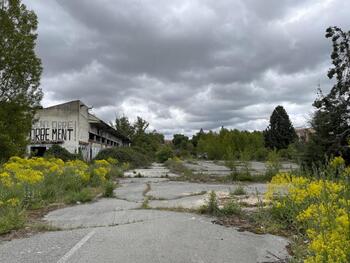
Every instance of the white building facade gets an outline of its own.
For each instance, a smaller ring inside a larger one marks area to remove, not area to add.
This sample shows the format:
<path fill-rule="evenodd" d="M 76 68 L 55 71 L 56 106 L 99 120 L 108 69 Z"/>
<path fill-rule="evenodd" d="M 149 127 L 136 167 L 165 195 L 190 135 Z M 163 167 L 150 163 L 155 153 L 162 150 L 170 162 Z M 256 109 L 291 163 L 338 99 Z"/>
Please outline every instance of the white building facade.
<path fill-rule="evenodd" d="M 31 142 L 27 149 L 29 154 L 43 155 L 45 151 L 55 144 L 59 145 L 66 149 L 71 153 L 75 154 L 80 153 L 86 161 L 92 160 L 97 154 L 101 150 L 105 148 L 114 147 L 130 146 L 130 140 L 126 137 L 119 133 L 112 127 L 89 112 L 89 108 L 81 101 L 77 100 L 38 110 L 35 117 L 35 122 L 32 127 L 30 138 Z"/>

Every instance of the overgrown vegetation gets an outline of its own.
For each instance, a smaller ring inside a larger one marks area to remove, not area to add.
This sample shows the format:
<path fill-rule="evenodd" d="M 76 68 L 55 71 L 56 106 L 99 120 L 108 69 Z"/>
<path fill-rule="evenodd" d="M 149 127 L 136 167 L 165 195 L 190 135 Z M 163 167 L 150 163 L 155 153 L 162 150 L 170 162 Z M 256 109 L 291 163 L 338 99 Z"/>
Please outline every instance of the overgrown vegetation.
<path fill-rule="evenodd" d="M 145 154 L 137 148 L 135 147 L 115 147 L 111 148 L 107 148 L 100 151 L 95 158 L 95 160 L 104 160 L 110 158 L 115 159 L 122 163 L 129 163 L 132 168 L 145 167 L 149 166 L 151 163 L 151 159 Z"/>
<path fill-rule="evenodd" d="M 73 154 L 71 153 L 67 150 L 59 145 L 55 144 L 57 145 L 52 145 L 45 153 L 45 157 L 50 158 L 56 158 L 60 159 L 64 161 L 77 160 L 77 159 L 81 160 L 83 159 L 81 155 L 79 154 Z"/>
<path fill-rule="evenodd" d="M 157 161 L 163 163 L 170 159 L 174 157 L 174 152 L 171 146 L 169 145 L 164 145 L 157 151 L 156 156 Z"/>
<path fill-rule="evenodd" d="M 131 123 L 127 117 L 123 116 L 124 117 L 116 118 L 114 126 L 117 131 L 130 139 L 132 147 L 138 152 L 146 155 L 149 160 L 156 160 L 156 154 L 160 149 L 164 143 L 164 135 L 154 130 L 150 132 L 148 131 L 149 123 L 145 120 L 138 116 L 134 123 Z"/>
<path fill-rule="evenodd" d="M 206 133 L 201 134 L 198 143 L 196 151 L 199 156 L 205 157 L 211 160 L 224 160 L 234 158 L 232 159 L 238 160 L 244 156 L 245 158 L 259 160 L 265 159 L 267 152 L 264 146 L 263 136 L 262 132 L 250 132 L 246 131 L 230 130 L 223 128 L 217 133 L 210 131 Z"/>
<path fill-rule="evenodd" d="M 304 260 L 304 262 L 350 262 L 350 167 L 346 167 L 344 159 L 340 157 L 336 157 L 324 169 L 316 171 L 310 177 L 309 174 L 297 175 L 285 173 L 280 173 L 272 179 L 267 196 L 273 206 L 268 210 L 271 216 L 270 220 L 281 229 L 287 230 L 305 241 L 307 253 L 296 254 L 297 260 Z"/>
<path fill-rule="evenodd" d="M 219 207 L 218 202 L 218 200 L 215 192 L 211 191 L 209 195 L 209 199 L 207 203 L 201 207 L 200 208 L 198 212 L 203 214 L 207 214 L 217 216 L 224 216 L 237 215 L 235 216 L 241 215 L 242 211 L 240 205 L 232 198 L 221 207 Z"/>
<path fill-rule="evenodd" d="M 123 165 L 119 165 L 115 159 L 102 160 L 98 160 L 89 165 L 83 161 L 77 160 L 64 162 L 60 159 L 53 158 L 49 159 L 40 158 L 24 159 L 17 157 L 13 157 L 0 168 L 0 234 L 22 227 L 25 221 L 24 211 L 44 207 L 52 203 L 64 203 L 69 204 L 79 202 L 85 202 L 90 201 L 100 193 L 107 197 L 112 197 L 114 186 L 113 180 L 123 174 Z"/>
<path fill-rule="evenodd" d="M 186 167 L 186 166 L 182 160 L 176 157 L 165 162 L 165 164 L 173 174 L 175 173 L 181 176 L 173 177 L 169 179 L 176 181 L 201 182 L 205 183 L 209 182 L 216 183 L 233 183 L 238 181 L 255 182 L 265 182 L 270 180 L 276 171 L 274 170 L 267 169 L 266 173 L 260 174 L 252 174 L 250 164 L 249 162 L 235 162 L 235 168 L 230 174 L 223 176 L 218 176 L 214 174 L 202 173 L 197 173 Z"/>
<path fill-rule="evenodd" d="M 235 189 L 231 194 L 235 196 L 236 195 L 245 195 L 247 194 L 243 186 L 242 185 L 238 185 Z"/>

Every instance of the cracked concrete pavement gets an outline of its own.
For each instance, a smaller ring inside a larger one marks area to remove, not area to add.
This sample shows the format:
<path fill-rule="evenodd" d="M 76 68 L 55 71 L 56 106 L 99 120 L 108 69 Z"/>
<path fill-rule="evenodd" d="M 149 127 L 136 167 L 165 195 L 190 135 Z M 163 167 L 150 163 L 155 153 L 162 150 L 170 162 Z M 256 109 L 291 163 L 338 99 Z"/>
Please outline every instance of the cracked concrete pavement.
<path fill-rule="evenodd" d="M 200 160 L 190 161 L 192 162 L 185 161 L 184 164 L 187 168 L 191 169 L 194 173 L 199 174 L 204 174 L 220 176 L 224 176 L 228 175 L 232 172 L 228 167 L 224 166 L 224 162 L 222 161 L 215 162 L 211 161 Z M 263 174 L 267 171 L 267 166 L 265 162 L 249 161 L 248 164 L 250 173 L 253 175 Z M 281 171 L 288 171 L 293 170 L 298 168 L 297 164 L 289 162 L 281 162 Z M 237 161 L 237 169 L 239 170 L 243 168 L 242 164 Z"/>
<path fill-rule="evenodd" d="M 0 262 L 141 262 L 206 262 L 210 263 L 223 262 L 251 263 L 249 262 L 280 262 L 279 260 L 288 257 L 286 246 L 289 242 L 284 238 L 271 235 L 259 235 L 248 232 L 240 232 L 233 228 L 228 228 L 211 223 L 212 218 L 195 214 L 147 209 L 139 209 L 146 198 L 150 208 L 197 208 L 204 204 L 209 191 L 230 193 L 239 185 L 231 184 L 206 184 L 169 181 L 164 175 L 173 176 L 166 168 L 158 164 L 154 164 L 150 169 L 137 170 L 143 178 L 125 178 L 120 180 L 120 186 L 114 191 L 117 198 L 100 199 L 96 202 L 69 207 L 50 212 L 44 217 L 48 223 L 62 229 L 61 231 L 41 233 L 29 238 L 14 240 L 0 244 Z M 244 184 L 247 193 L 254 194 L 258 192 L 262 193 L 266 191 L 266 184 Z"/>

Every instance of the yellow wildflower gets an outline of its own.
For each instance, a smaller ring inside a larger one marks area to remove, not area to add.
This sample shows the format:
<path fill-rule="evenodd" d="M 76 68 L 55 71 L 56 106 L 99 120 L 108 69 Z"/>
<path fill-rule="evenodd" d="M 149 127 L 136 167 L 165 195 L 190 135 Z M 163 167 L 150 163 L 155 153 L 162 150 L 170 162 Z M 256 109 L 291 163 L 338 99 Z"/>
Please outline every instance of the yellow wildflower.
<path fill-rule="evenodd" d="M 112 165 L 117 165 L 118 164 L 118 160 L 113 158 L 109 157 L 107 160 L 108 163 Z"/>
<path fill-rule="evenodd" d="M 7 172 L 4 172 L 0 173 L 0 180 L 1 184 L 2 184 L 6 187 L 11 187 L 13 185 L 13 181 L 12 181 L 9 173 Z"/>
<path fill-rule="evenodd" d="M 339 168 L 344 166 L 345 164 L 345 160 L 340 156 L 334 158 L 330 161 L 329 165 L 333 168 Z"/>
<path fill-rule="evenodd" d="M 104 166 L 109 166 L 110 164 L 108 161 L 104 160 L 95 160 L 95 164 L 97 165 Z"/>
<path fill-rule="evenodd" d="M 109 171 L 104 167 L 99 167 L 94 169 L 94 173 L 102 180 L 105 180 L 105 176 L 107 175 Z"/>
<path fill-rule="evenodd" d="M 19 203 L 19 199 L 17 198 L 10 198 L 12 199 L 8 199 L 6 202 L 8 206 L 9 205 L 13 207 L 17 206 Z"/>

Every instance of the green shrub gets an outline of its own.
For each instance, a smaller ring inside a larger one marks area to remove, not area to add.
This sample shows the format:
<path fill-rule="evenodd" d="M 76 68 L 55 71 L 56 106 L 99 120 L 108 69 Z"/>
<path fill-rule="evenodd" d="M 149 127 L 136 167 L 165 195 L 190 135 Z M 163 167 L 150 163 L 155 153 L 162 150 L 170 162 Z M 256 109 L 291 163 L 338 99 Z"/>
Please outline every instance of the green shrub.
<path fill-rule="evenodd" d="M 67 192 L 65 196 L 65 202 L 69 204 L 73 204 L 78 202 L 82 202 L 82 203 L 91 201 L 93 199 L 94 195 L 92 191 L 88 188 L 84 188 L 80 191 L 76 192 L 75 191 Z"/>
<path fill-rule="evenodd" d="M 281 162 L 281 158 L 279 152 L 278 152 L 275 150 L 269 152 L 267 160 L 266 170 L 265 174 L 267 179 L 271 179 L 273 176 L 277 174 L 282 167 Z"/>
<path fill-rule="evenodd" d="M 214 215 L 218 214 L 219 209 L 217 199 L 216 193 L 213 191 L 210 192 L 209 200 L 207 208 L 207 213 L 212 214 L 210 215 Z"/>
<path fill-rule="evenodd" d="M 165 166 L 169 168 L 171 172 L 179 174 L 183 174 L 189 172 L 191 172 L 192 171 L 188 169 L 179 158 L 175 157 L 171 159 L 169 159 L 165 162 Z"/>
<path fill-rule="evenodd" d="M 235 189 L 232 193 L 232 195 L 245 195 L 246 193 L 246 192 L 243 186 L 241 185 L 239 185 L 239 186 L 235 188 Z"/>
<path fill-rule="evenodd" d="M 267 158 L 269 151 L 267 148 L 259 148 L 254 152 L 253 157 L 253 159 L 257 161 L 265 161 Z"/>
<path fill-rule="evenodd" d="M 223 216 L 236 215 L 240 215 L 242 211 L 241 212 L 241 208 L 238 203 L 234 200 L 231 200 L 225 204 L 222 209 L 219 210 L 219 215 Z"/>
<path fill-rule="evenodd" d="M 124 168 L 122 167 L 112 166 L 110 170 L 110 171 L 107 176 L 108 176 L 108 179 L 121 178 L 124 176 Z"/>
<path fill-rule="evenodd" d="M 129 163 L 133 168 L 140 167 L 146 167 L 150 165 L 151 161 L 146 155 L 140 152 L 135 150 L 135 148 L 131 147 L 114 147 L 112 148 L 106 148 L 99 152 L 95 158 L 95 160 L 107 160 L 108 158 L 112 158 L 118 160 L 119 163 Z"/>
<path fill-rule="evenodd" d="M 298 142 L 296 142 L 289 145 L 288 148 L 279 150 L 278 152 L 281 158 L 287 160 L 299 161 L 297 160 L 300 159 L 300 155 L 302 152 L 301 146 L 300 146 Z"/>
<path fill-rule="evenodd" d="M 172 149 L 169 145 L 165 145 L 156 153 L 156 157 L 159 162 L 163 163 L 167 161 L 169 159 L 174 157 L 174 153 Z"/>
<path fill-rule="evenodd" d="M 255 178 L 251 175 L 249 171 L 247 172 L 242 172 L 237 175 L 237 180 L 240 181 L 246 181 L 250 182 L 255 181 Z"/>
<path fill-rule="evenodd" d="M 103 186 L 103 196 L 106 197 L 113 197 L 114 195 L 114 191 L 113 193 L 115 186 L 115 184 L 111 181 L 107 181 Z"/>
<path fill-rule="evenodd" d="M 8 233 L 12 230 L 18 229 L 23 227 L 25 222 L 25 218 L 22 210 L 18 207 L 3 207 L 1 208 L 0 209 L 0 234 Z"/>
<path fill-rule="evenodd" d="M 62 159 L 64 161 L 74 160 L 78 159 L 82 159 L 81 155 L 79 154 L 73 154 L 71 153 L 67 150 L 59 145 L 53 145 L 45 152 L 44 156 L 47 157 L 52 158 L 50 157 Z"/>
<path fill-rule="evenodd" d="M 227 180 L 231 182 L 237 181 L 239 176 L 239 172 L 237 170 L 232 172 L 228 175 L 227 176 Z"/>

